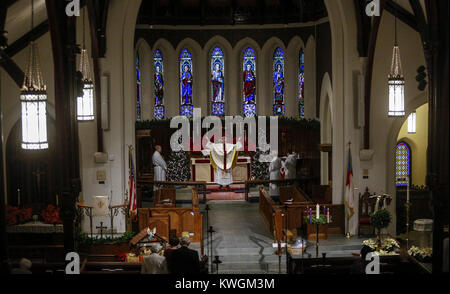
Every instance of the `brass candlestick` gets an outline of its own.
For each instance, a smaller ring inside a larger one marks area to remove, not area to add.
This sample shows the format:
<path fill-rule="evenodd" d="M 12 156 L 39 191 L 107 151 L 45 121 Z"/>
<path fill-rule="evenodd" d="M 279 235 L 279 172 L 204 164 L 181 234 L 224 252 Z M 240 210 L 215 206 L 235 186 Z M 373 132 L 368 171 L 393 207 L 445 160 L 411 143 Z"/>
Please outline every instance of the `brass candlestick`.
<path fill-rule="evenodd" d="M 411 204 L 408 200 L 405 204 L 406 210 L 406 248 L 408 251 L 409 247 L 409 217 Z"/>

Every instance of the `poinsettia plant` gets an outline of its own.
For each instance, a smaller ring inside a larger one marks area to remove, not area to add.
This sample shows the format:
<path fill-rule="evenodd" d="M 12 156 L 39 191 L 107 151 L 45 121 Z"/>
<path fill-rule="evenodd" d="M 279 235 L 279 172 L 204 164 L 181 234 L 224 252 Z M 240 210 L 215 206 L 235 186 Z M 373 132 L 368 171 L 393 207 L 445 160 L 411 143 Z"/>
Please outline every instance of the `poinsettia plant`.
<path fill-rule="evenodd" d="M 26 208 L 20 209 L 20 208 L 8 205 L 6 208 L 6 216 L 7 224 L 9 225 L 13 225 L 22 224 L 27 222 L 31 220 L 32 216 L 32 209 L 30 208 Z"/>
<path fill-rule="evenodd" d="M 44 222 L 44 223 L 51 224 L 58 224 L 62 223 L 62 220 L 60 219 L 59 212 L 60 210 L 54 206 L 50 204 L 46 208 L 42 210 L 41 216 Z"/>

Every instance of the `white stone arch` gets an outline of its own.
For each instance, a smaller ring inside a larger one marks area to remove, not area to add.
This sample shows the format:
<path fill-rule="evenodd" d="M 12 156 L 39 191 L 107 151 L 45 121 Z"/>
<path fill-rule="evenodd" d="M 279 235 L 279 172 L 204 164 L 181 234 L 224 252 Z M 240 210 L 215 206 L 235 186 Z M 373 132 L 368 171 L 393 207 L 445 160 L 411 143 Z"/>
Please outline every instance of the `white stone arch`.
<path fill-rule="evenodd" d="M 152 58 L 152 51 L 149 45 L 145 39 L 141 38 L 136 42 L 136 57 L 139 53 L 141 76 L 141 87 L 142 91 L 141 93 L 142 97 L 141 106 L 141 119 L 144 120 L 153 119 L 154 117 L 153 110 L 154 104 L 152 92 L 153 73 Z"/>
<path fill-rule="evenodd" d="M 243 86 L 242 77 L 243 73 L 242 66 L 242 58 L 244 51 L 247 47 L 251 47 L 255 51 L 256 57 L 256 99 L 257 115 L 263 115 L 262 109 L 263 105 L 262 101 L 259 96 L 264 91 L 263 78 L 261 74 L 264 70 L 262 67 L 261 59 L 262 57 L 261 53 L 261 49 L 256 41 L 249 37 L 240 40 L 234 47 L 232 61 L 235 64 L 231 67 L 235 67 L 237 70 L 236 74 L 229 80 L 233 85 L 237 85 L 235 88 L 234 96 L 236 100 L 236 109 L 232 110 L 236 115 L 243 115 Z"/>
<path fill-rule="evenodd" d="M 191 52 L 193 61 L 193 95 L 192 93 L 194 107 L 198 107 L 202 109 L 202 112 L 207 106 L 206 92 L 204 91 L 206 82 L 202 77 L 206 76 L 205 75 L 206 67 L 205 62 L 203 57 L 203 51 L 199 43 L 191 38 L 185 38 L 180 42 L 175 51 L 176 52 L 177 68 L 177 75 L 175 75 L 177 78 L 177 95 L 178 101 L 177 106 L 180 106 L 180 82 L 179 60 L 181 52 L 184 48 L 188 49 Z M 178 113 L 179 115 L 179 108 Z"/>
<path fill-rule="evenodd" d="M 156 49 L 160 49 L 163 55 L 164 69 L 164 98 L 165 114 L 167 118 L 173 117 L 179 115 L 179 99 L 178 84 L 178 80 L 170 77 L 174 77 L 178 76 L 178 58 L 175 53 L 175 50 L 172 45 L 167 39 L 163 38 L 159 38 L 153 45 L 152 55 L 156 50 Z M 153 74 L 152 75 L 151 88 L 153 93 L 154 89 L 154 85 Z M 153 105 L 154 103 L 154 97 L 152 96 Z M 153 68 L 153 62 L 152 64 L 152 70 Z"/>
<path fill-rule="evenodd" d="M 299 113 L 298 111 L 299 107 L 298 94 L 298 81 L 299 59 L 299 54 L 301 49 L 305 50 L 305 45 L 303 41 L 300 37 L 296 35 L 290 41 L 287 48 L 286 61 L 289 65 L 286 69 L 286 76 L 293 81 L 286 85 L 286 92 L 287 96 L 286 103 L 286 116 L 291 117 L 299 117 Z"/>
<path fill-rule="evenodd" d="M 395 118 L 395 122 L 392 124 L 387 136 L 386 157 L 386 172 L 387 194 L 391 195 L 394 203 L 396 199 L 395 170 L 395 148 L 397 144 L 398 135 L 403 124 L 408 118 L 411 113 L 421 106 L 427 103 L 428 95 L 427 91 L 425 91 L 420 94 L 408 102 L 405 106 L 405 116 L 400 118 Z M 395 207 L 394 205 L 393 221 L 394 225 L 396 222 L 396 218 Z M 407 141 L 408 145 L 413 142 Z M 395 233 L 395 229 L 390 229 L 394 230 Z M 392 204 L 389 206 L 393 206 Z"/>
<path fill-rule="evenodd" d="M 231 91 L 233 87 L 230 81 L 232 76 L 237 73 L 233 66 L 232 57 L 232 53 L 233 49 L 229 41 L 220 35 L 217 35 L 213 37 L 205 44 L 204 49 L 205 61 L 207 68 L 205 77 L 207 82 L 206 83 L 207 110 L 206 108 L 203 113 L 207 115 L 211 114 L 211 100 L 212 102 L 210 79 L 211 75 L 210 64 L 212 50 L 217 46 L 221 48 L 224 54 L 225 75 L 225 83 L 224 87 L 225 93 L 225 115 L 233 114 L 231 110 L 235 108 L 235 100 L 232 99 L 232 95 Z"/>
<path fill-rule="evenodd" d="M 292 84 L 292 77 L 287 75 L 287 71 L 290 67 L 288 64 L 286 59 L 287 53 L 286 47 L 285 47 L 283 42 L 277 37 L 272 37 L 267 40 L 263 46 L 261 51 L 261 55 L 262 59 L 259 63 L 263 69 L 262 76 L 261 78 L 265 81 L 263 93 L 264 97 L 260 97 L 259 101 L 263 103 L 261 110 L 262 115 L 270 116 L 273 115 L 273 106 L 274 102 L 273 95 L 273 85 L 272 81 L 273 77 L 273 54 L 277 47 L 281 48 L 285 54 L 285 90 L 287 85 Z M 286 90 L 285 92 L 285 105 L 287 95 Z"/>
<path fill-rule="evenodd" d="M 310 35 L 306 44 L 305 53 L 305 91 L 305 118 L 310 119 L 316 118 L 316 56 L 316 41 L 313 35 Z"/>
<path fill-rule="evenodd" d="M 333 110 L 333 92 L 330 78 L 328 73 L 325 73 L 323 77 L 322 82 L 320 98 L 320 129 L 321 127 L 320 136 L 321 144 L 332 144 L 333 140 L 333 130 L 332 126 L 334 125 L 332 108 Z M 329 171 L 328 166 L 328 153 L 321 152 L 321 185 L 329 185 L 329 179 L 328 175 Z"/>

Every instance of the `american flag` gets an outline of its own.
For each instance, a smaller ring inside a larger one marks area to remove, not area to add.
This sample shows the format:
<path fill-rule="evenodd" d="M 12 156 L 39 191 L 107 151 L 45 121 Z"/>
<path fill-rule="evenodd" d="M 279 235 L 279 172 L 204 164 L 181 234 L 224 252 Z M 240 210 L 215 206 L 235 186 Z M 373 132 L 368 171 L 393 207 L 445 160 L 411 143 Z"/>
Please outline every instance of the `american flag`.
<path fill-rule="evenodd" d="M 136 188 L 135 175 L 134 166 L 131 147 L 129 153 L 129 196 L 130 194 L 129 209 L 130 217 L 134 218 L 136 214 L 137 207 L 136 196 Z"/>

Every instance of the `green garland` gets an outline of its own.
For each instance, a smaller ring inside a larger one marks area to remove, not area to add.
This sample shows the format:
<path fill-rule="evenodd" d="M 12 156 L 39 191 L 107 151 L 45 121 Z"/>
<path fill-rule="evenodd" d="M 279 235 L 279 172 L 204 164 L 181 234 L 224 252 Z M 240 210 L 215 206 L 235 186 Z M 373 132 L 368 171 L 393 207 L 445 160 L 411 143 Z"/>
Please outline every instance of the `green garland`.
<path fill-rule="evenodd" d="M 122 236 L 113 238 L 104 236 L 103 238 L 97 238 L 95 237 L 91 238 L 90 236 L 80 233 L 78 236 L 77 240 L 80 245 L 84 245 L 105 244 L 113 244 L 126 243 L 128 242 L 134 237 L 135 233 L 131 231 L 126 231 Z"/>
<path fill-rule="evenodd" d="M 294 117 L 279 117 L 278 121 L 280 125 L 286 124 L 290 124 L 309 129 L 320 129 L 320 121 L 313 119 L 309 119 Z M 146 120 L 136 121 L 135 128 L 137 130 L 143 130 L 150 129 L 153 127 L 165 126 L 169 127 L 171 118 L 166 118 L 164 119 L 158 119 Z M 221 117 L 222 123 L 224 124 L 226 118 Z M 202 121 L 203 119 L 205 117 L 202 117 Z M 266 118 L 269 119 L 269 117 Z"/>
<path fill-rule="evenodd" d="M 328 223 L 327 221 L 327 217 L 325 215 L 321 214 L 319 217 L 319 219 L 316 218 L 316 215 L 312 215 L 311 220 L 311 224 L 316 225 L 324 225 Z M 310 224 L 310 220 L 308 216 L 306 216 L 304 217 L 304 221 L 306 224 Z M 330 216 L 330 224 L 331 222 L 331 214 Z"/>

